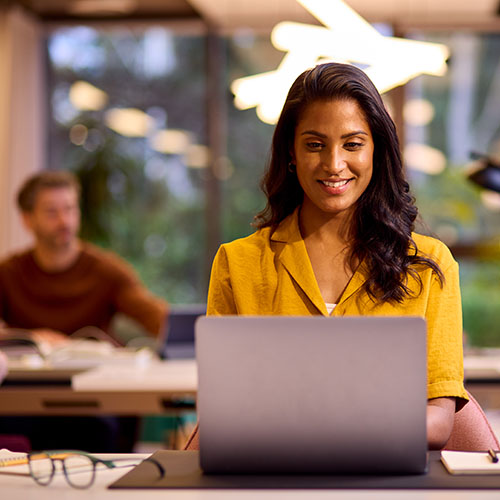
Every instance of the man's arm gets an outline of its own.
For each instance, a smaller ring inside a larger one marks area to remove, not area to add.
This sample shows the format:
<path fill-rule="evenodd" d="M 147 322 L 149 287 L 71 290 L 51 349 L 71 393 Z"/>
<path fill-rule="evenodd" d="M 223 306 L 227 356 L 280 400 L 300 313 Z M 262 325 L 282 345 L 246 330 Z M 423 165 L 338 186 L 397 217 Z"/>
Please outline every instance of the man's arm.
<path fill-rule="evenodd" d="M 143 326 L 148 332 L 154 336 L 158 336 L 165 331 L 168 317 L 168 305 L 166 301 L 152 294 L 141 282 L 132 267 L 117 257 L 115 270 L 116 274 L 116 285 L 114 301 L 116 309 L 120 312 L 133 319 Z"/>

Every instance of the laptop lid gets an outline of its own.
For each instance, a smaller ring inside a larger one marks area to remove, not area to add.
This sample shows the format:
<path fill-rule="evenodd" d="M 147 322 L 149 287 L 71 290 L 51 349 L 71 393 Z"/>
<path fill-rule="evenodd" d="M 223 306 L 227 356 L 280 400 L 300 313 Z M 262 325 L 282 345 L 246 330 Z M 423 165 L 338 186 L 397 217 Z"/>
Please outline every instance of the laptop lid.
<path fill-rule="evenodd" d="M 200 429 L 200 464 L 205 473 L 419 473 L 425 471 L 427 447 L 426 432 L 426 322 L 420 317 L 355 317 L 223 316 L 199 318 L 196 323 L 196 351 L 199 381 L 197 406 Z"/>
<path fill-rule="evenodd" d="M 167 331 L 164 342 L 159 350 L 162 357 L 168 359 L 186 359 L 195 357 L 195 322 L 198 317 L 206 314 L 206 304 L 191 304 L 187 305 L 171 305 L 167 323 Z"/>

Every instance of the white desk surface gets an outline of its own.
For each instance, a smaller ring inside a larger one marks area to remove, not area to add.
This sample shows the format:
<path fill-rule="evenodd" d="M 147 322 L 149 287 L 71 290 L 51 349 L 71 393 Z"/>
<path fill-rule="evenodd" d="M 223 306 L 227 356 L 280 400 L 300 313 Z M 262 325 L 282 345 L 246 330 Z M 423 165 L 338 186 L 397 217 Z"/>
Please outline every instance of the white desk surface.
<path fill-rule="evenodd" d="M 124 365 L 104 365 L 72 376 L 72 390 L 77 391 L 91 391 L 95 390 L 104 391 L 136 390 L 151 391 L 159 390 L 168 391 L 183 391 L 195 393 L 197 389 L 197 368 L 195 359 L 186 360 L 172 360 L 164 362 L 153 362 L 147 365 L 131 367 Z M 487 378 L 500 379 L 500 356 L 465 356 L 464 361 L 465 378 L 471 382 L 477 379 Z"/>
<path fill-rule="evenodd" d="M 140 489 L 130 490 L 123 489 L 111 490 L 106 487 L 126 473 L 129 468 L 98 471 L 94 485 L 87 490 L 78 490 L 68 485 L 62 476 L 56 477 L 49 486 L 43 487 L 34 482 L 31 477 L 0 475 L 0 495 L 3 500 L 76 500 L 80 499 L 95 500 L 106 499 L 127 500 L 131 499 L 140 500 L 170 499 L 181 500 L 326 500 L 465 500 L 472 498 L 476 500 L 497 500 L 499 496 L 499 491 L 477 490 L 207 490 L 167 490 L 163 489 L 153 490 Z M 133 457 L 139 461 L 149 455 L 145 454 L 109 455 L 95 454 L 102 458 Z"/>
<path fill-rule="evenodd" d="M 77 391 L 118 391 L 122 390 L 127 391 L 139 390 L 144 391 L 164 391 L 196 393 L 198 382 L 196 361 L 192 359 L 182 360 L 157 361 L 143 366 L 109 365 L 104 365 L 72 376 L 72 390 Z"/>

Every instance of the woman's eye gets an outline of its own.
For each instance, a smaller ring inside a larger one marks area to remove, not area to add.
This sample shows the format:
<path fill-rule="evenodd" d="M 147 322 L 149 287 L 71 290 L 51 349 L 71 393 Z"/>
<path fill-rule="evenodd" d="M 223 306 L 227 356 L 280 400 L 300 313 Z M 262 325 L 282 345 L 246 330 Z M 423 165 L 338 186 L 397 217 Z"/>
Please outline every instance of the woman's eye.
<path fill-rule="evenodd" d="M 308 142 L 307 145 L 310 149 L 318 149 L 324 146 L 323 145 L 323 144 L 318 142 L 314 142 Z"/>
<path fill-rule="evenodd" d="M 349 142 L 344 145 L 347 149 L 355 149 L 359 148 L 363 146 L 363 143 L 359 142 Z"/>

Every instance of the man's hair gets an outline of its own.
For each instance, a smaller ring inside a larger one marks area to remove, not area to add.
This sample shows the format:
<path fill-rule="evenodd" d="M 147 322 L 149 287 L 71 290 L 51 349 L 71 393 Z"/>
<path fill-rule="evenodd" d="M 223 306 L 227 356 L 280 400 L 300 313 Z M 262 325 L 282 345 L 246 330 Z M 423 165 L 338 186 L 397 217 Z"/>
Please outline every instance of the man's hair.
<path fill-rule="evenodd" d="M 45 170 L 27 179 L 18 193 L 17 200 L 18 206 L 22 212 L 31 212 L 34 207 L 38 193 L 42 190 L 46 189 L 63 188 L 74 188 L 79 196 L 80 194 L 80 185 L 78 180 L 75 175 L 68 171 Z"/>

